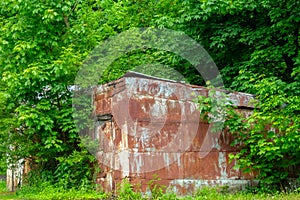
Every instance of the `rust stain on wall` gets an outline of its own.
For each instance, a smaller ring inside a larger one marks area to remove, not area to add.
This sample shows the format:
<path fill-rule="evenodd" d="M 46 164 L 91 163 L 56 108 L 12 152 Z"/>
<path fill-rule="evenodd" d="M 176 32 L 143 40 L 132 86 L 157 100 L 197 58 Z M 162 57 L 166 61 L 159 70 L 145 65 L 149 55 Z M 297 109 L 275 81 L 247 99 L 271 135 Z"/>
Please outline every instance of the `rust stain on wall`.
<path fill-rule="evenodd" d="M 159 182 L 179 194 L 185 194 L 205 185 L 218 185 L 241 186 L 250 183 L 254 174 L 243 174 L 238 170 L 233 170 L 234 162 L 229 163 L 229 154 L 236 152 L 235 148 L 230 146 L 233 138 L 228 132 L 216 133 L 211 132 L 211 125 L 200 120 L 197 106 L 193 100 L 197 95 L 207 96 L 209 92 L 208 88 L 147 77 L 137 77 L 133 73 L 114 82 L 99 86 L 95 91 L 94 103 L 96 108 L 95 115 L 100 116 L 111 116 L 110 120 L 101 121 L 97 129 L 96 135 L 99 140 L 100 148 L 97 156 L 102 172 L 98 175 L 97 182 L 107 191 L 113 191 L 120 182 L 125 178 L 134 184 L 140 184 L 143 191 L 147 191 L 147 184 L 156 173 L 161 180 Z M 233 92 L 229 94 L 229 98 L 238 108 L 241 113 L 250 114 L 253 107 L 251 103 L 253 96 L 249 94 Z"/>

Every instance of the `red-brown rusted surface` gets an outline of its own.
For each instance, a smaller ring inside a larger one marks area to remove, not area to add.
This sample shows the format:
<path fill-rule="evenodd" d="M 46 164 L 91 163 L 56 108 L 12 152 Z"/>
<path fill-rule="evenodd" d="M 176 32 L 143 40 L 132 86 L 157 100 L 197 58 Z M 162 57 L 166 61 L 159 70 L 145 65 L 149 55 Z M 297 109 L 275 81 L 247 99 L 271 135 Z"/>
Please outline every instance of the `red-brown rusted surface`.
<path fill-rule="evenodd" d="M 101 116 L 109 114 L 113 116 L 111 120 L 103 121 L 97 130 L 101 150 L 97 154 L 102 172 L 98 176 L 97 182 L 107 191 L 115 190 L 118 184 L 126 178 L 137 187 L 138 184 L 144 193 L 147 189 L 147 184 L 156 173 L 160 179 L 159 183 L 163 184 L 179 194 L 185 194 L 205 185 L 245 185 L 253 178 L 253 174 L 244 175 L 239 171 L 233 169 L 234 163 L 229 163 L 229 154 L 236 152 L 236 148 L 229 146 L 233 139 L 227 132 L 215 133 L 210 132 L 210 125 L 198 119 L 200 114 L 193 100 L 197 95 L 207 96 L 210 91 L 206 88 L 163 80 L 144 77 L 125 76 L 117 81 L 104 85 L 99 86 L 95 92 L 94 104 L 96 108 L 95 114 Z M 248 94 L 234 92 L 229 94 L 231 100 L 244 114 L 250 114 L 252 108 L 251 101 L 253 97 Z"/>

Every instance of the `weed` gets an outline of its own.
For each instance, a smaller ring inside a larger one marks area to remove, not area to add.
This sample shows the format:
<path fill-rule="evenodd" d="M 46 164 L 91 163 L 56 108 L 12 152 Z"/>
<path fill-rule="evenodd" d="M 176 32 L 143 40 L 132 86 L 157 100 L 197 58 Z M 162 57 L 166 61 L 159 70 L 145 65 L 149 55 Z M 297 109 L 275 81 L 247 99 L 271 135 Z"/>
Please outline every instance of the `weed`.
<path fill-rule="evenodd" d="M 148 182 L 148 187 L 151 193 L 151 198 L 154 199 L 161 199 L 164 195 L 166 188 L 166 186 L 159 184 L 158 183 L 161 179 L 159 178 L 157 174 L 154 174 L 152 179 Z"/>
<path fill-rule="evenodd" d="M 116 199 L 123 200 L 140 199 L 142 199 L 142 194 L 140 190 L 138 188 L 137 191 L 134 191 L 133 187 L 129 182 L 127 179 L 124 179 L 121 184 L 118 185 L 117 196 L 118 198 Z"/>

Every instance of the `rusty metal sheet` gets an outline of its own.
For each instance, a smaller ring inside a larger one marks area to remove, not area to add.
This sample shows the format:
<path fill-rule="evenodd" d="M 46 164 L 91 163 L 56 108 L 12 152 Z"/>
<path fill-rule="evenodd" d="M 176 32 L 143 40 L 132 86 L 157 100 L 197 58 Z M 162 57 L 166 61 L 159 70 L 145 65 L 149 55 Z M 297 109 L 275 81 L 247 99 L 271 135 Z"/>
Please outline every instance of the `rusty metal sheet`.
<path fill-rule="evenodd" d="M 161 180 L 160 182 L 180 194 L 190 192 L 199 186 L 220 184 L 239 185 L 247 184 L 255 176 L 251 174 L 245 175 L 233 168 L 234 163 L 230 163 L 228 155 L 237 151 L 234 147 L 229 146 L 234 138 L 228 132 L 212 133 L 210 125 L 200 120 L 197 105 L 193 99 L 198 95 L 208 96 L 209 89 L 203 87 L 143 77 L 126 76 L 117 81 L 99 86 L 95 91 L 94 103 L 95 107 L 95 114 L 99 116 L 111 113 L 112 119 L 101 123 L 97 130 L 101 150 L 97 154 L 102 171 L 98 176 L 97 182 L 107 191 L 115 190 L 117 185 L 125 178 L 135 185 L 140 184 L 142 191 L 146 192 L 148 183 L 156 173 Z M 240 111 L 245 114 L 251 114 L 253 96 L 245 93 L 229 92 L 229 98 Z"/>

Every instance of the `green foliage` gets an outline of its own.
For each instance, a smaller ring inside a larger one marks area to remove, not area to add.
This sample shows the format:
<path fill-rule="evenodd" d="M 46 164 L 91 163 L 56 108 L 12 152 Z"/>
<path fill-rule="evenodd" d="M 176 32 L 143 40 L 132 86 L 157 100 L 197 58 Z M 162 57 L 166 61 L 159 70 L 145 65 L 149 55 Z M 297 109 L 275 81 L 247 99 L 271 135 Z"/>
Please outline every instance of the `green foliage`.
<path fill-rule="evenodd" d="M 5 181 L 0 180 L 0 193 L 7 192 L 6 183 Z"/>
<path fill-rule="evenodd" d="M 116 59 L 108 69 L 106 69 L 100 82 L 101 83 L 105 83 L 119 78 L 124 75 L 124 73 L 130 70 L 133 71 L 165 79 L 169 79 L 177 81 L 185 81 L 188 83 L 192 83 L 197 84 L 204 83 L 200 75 L 197 75 L 197 70 L 189 63 L 186 60 L 182 59 L 177 55 L 173 53 L 167 52 L 161 50 L 149 49 L 142 51 L 135 51 L 127 54 L 120 58 Z"/>
<path fill-rule="evenodd" d="M 17 191 L 17 196 L 21 198 L 30 199 L 99 199 L 106 198 L 107 195 L 101 192 L 98 192 L 96 186 L 93 173 L 98 173 L 98 168 L 95 164 L 95 158 L 85 150 L 80 152 L 75 151 L 70 155 L 66 157 L 57 157 L 58 164 L 55 168 L 56 170 L 54 171 L 47 168 L 35 170 L 30 171 L 29 174 L 26 175 L 23 186 Z"/>
<path fill-rule="evenodd" d="M 0 95 L 2 109 L 0 113 L 1 118 L 0 131 L 2 143 L 0 150 L 3 156 L 8 154 L 10 159 L 29 158 L 33 169 L 46 169 L 50 171 L 55 171 L 55 165 L 59 163 L 56 157 L 66 157 L 76 151 L 81 151 L 79 145 L 79 138 L 73 122 L 71 100 L 72 94 L 70 90 L 78 69 L 88 50 L 92 48 L 91 41 L 98 35 L 89 36 L 90 41 L 78 41 L 78 38 L 86 38 L 87 32 L 79 30 L 78 23 L 85 20 L 85 13 L 92 10 L 91 3 L 80 1 L 66 1 L 62 2 L 56 1 L 49 2 L 31 1 L 14 1 L 7 0 L 1 1 L 0 16 L 1 20 L 0 67 L 0 76 L 1 80 Z M 95 19 L 96 12 L 91 12 L 90 20 Z M 91 21 L 87 21 L 87 30 L 90 25 Z M 9 147 L 13 148 L 12 152 Z"/>
<path fill-rule="evenodd" d="M 160 179 L 161 180 L 157 174 L 154 174 L 152 179 L 148 182 L 148 187 L 151 193 L 151 199 L 162 199 L 164 196 L 165 190 L 166 192 L 166 186 L 164 186 L 160 184 L 159 183 Z"/>
<path fill-rule="evenodd" d="M 238 153 L 231 155 L 231 159 L 237 159 L 236 169 L 242 169 L 246 172 L 254 171 L 258 173 L 258 177 L 262 183 L 271 186 L 275 186 L 275 189 L 286 190 L 286 187 L 291 187 L 288 183 L 288 178 L 298 178 L 300 174 L 299 168 L 300 164 L 300 137 L 299 130 L 300 132 L 299 122 L 300 118 L 298 106 L 300 102 L 299 96 L 292 85 L 284 82 L 274 77 L 261 79 L 256 81 L 251 85 L 252 89 L 257 91 L 257 98 L 255 102 L 255 108 L 250 116 L 244 116 L 244 114 L 237 112 L 232 106 L 221 101 L 217 104 L 216 109 L 221 109 L 225 114 L 225 127 L 235 136 L 235 140 L 232 145 L 239 149 Z M 200 105 L 201 114 L 204 110 L 204 117 L 210 116 L 210 120 L 218 115 L 212 107 L 216 98 L 213 95 L 208 97 L 199 97 L 198 100 Z M 293 190 L 293 188 L 288 188 L 288 190 Z"/>
<path fill-rule="evenodd" d="M 218 193 L 217 188 L 204 187 L 202 188 L 197 190 L 193 196 L 194 198 L 198 200 L 203 199 L 209 199 L 214 197 L 215 198 L 219 196 L 221 196 L 219 192 Z"/>
<path fill-rule="evenodd" d="M 3 159 L 7 154 L 12 163 L 22 157 L 30 160 L 33 169 L 44 169 L 54 172 L 64 171 L 62 161 L 56 158 L 66 158 L 73 154 L 82 150 L 72 116 L 72 93 L 71 89 L 78 70 L 87 56 L 96 46 L 109 37 L 133 27 L 146 27 L 155 26 L 155 20 L 162 18 L 166 19 L 178 16 L 177 11 L 181 6 L 180 1 L 149 1 L 145 2 L 109 1 L 87 1 L 83 0 L 49 1 L 24 0 L 20 1 L 5 0 L 0 2 L 0 76 L 1 80 L 0 87 L 0 152 Z M 172 54 L 154 50 L 148 50 L 144 52 L 130 52 L 115 62 L 104 74 L 102 82 L 106 82 L 118 78 L 133 67 L 144 66 L 155 61 L 175 68 L 196 81 L 201 79 L 190 74 L 185 70 L 190 68 L 187 62 Z M 182 63 L 179 68 L 178 62 Z"/>
<path fill-rule="evenodd" d="M 86 151 L 79 152 L 77 151 L 73 151 L 73 153 L 67 157 L 58 157 L 57 159 L 59 162 L 57 166 L 57 168 L 53 175 L 55 177 L 53 177 L 56 183 L 66 189 L 79 187 L 84 188 L 88 188 L 92 185 L 95 180 L 93 180 L 94 174 L 92 173 L 97 173 L 98 166 L 94 163 L 96 163 L 96 159 L 90 154 Z"/>
<path fill-rule="evenodd" d="M 199 99 L 203 104 L 201 110 L 207 119 L 209 112 L 213 116 L 217 115 L 212 105 L 216 105 L 226 112 L 226 124 L 230 131 L 235 134 L 236 140 L 233 144 L 239 144 L 240 152 L 231 157 L 238 160 L 237 168 L 256 171 L 265 184 L 275 184 L 277 188 L 285 189 L 288 177 L 298 178 L 299 174 L 299 113 L 299 49 L 300 40 L 299 36 L 300 30 L 299 3 L 291 0 L 273 1 L 223 1 L 210 0 L 206 1 L 188 1 L 183 4 L 184 11 L 180 22 L 188 34 L 199 41 L 208 49 L 218 66 L 222 71 L 223 79 L 227 87 L 236 90 L 256 94 L 257 102 L 252 115 L 248 118 L 234 111 L 231 107 L 223 108 L 224 102 L 215 103 L 213 97 Z"/>
<path fill-rule="evenodd" d="M 206 121 L 204 122 L 212 123 L 212 127 L 211 130 L 213 133 L 217 133 L 223 129 L 223 125 L 228 111 L 228 105 L 232 106 L 233 103 L 229 101 L 228 100 L 227 96 L 223 90 L 213 88 L 212 86 L 208 86 L 209 90 L 208 97 L 202 96 L 200 95 L 195 99 L 194 100 L 197 105 L 200 112 L 200 116 L 201 120 Z"/>
<path fill-rule="evenodd" d="M 78 199 L 104 199 L 108 196 L 106 194 L 99 192 L 96 191 L 95 188 L 90 188 L 88 189 L 84 187 L 76 188 L 72 188 L 66 189 L 57 185 L 54 185 L 48 182 L 41 182 L 40 185 L 32 186 L 28 187 L 28 186 L 23 187 L 22 189 L 17 192 L 17 197 L 21 199 L 42 199 L 53 200 L 60 199 L 65 200 Z"/>
<path fill-rule="evenodd" d="M 252 1 L 241 0 L 233 1 L 205 0 L 189 0 L 182 3 L 180 18 L 173 18 L 169 19 L 177 25 L 168 28 L 175 27 L 183 31 L 200 42 L 207 49 L 221 71 L 222 69 L 223 80 L 226 86 L 232 89 L 242 91 L 246 91 L 247 84 L 243 82 L 239 81 L 239 74 L 241 70 L 253 74 L 264 75 L 267 77 L 275 76 L 287 82 L 293 82 L 292 74 L 299 64 L 299 54 L 300 48 L 299 44 L 300 20 L 299 14 L 300 8 L 298 1 L 288 0 L 272 1 L 274 0 Z"/>
<path fill-rule="evenodd" d="M 88 189 L 86 190 L 94 189 L 94 175 L 99 173 L 99 167 L 96 165 L 95 158 L 86 150 L 82 151 L 73 151 L 73 153 L 67 156 L 61 157 L 57 157 L 56 159 L 58 163 L 52 170 L 50 166 L 43 168 L 39 168 L 35 170 L 30 171 L 26 176 L 24 182 L 24 188 L 36 188 L 43 183 L 46 182 L 56 187 L 61 188 L 65 190 L 74 189 Z"/>
<path fill-rule="evenodd" d="M 299 154 L 300 150 L 299 146 L 300 142 L 300 132 L 299 122 L 300 118 L 298 104 L 299 106 L 299 96 L 293 87 L 290 86 L 294 83 L 288 84 L 286 83 L 273 77 L 274 78 L 267 78 L 257 81 L 253 87 L 257 90 L 257 98 L 259 100 L 253 113 L 249 118 L 245 119 L 241 116 L 241 123 L 234 122 L 234 118 L 230 119 L 229 124 L 230 127 L 234 127 L 237 132 L 237 142 L 240 142 L 244 145 L 239 153 L 233 157 L 239 159 L 239 165 L 243 168 L 250 168 L 259 172 L 259 177 L 263 179 L 266 183 L 278 183 L 283 191 L 286 183 L 285 181 L 287 177 L 298 178 L 300 175 L 299 167 L 300 163 Z"/>
<path fill-rule="evenodd" d="M 7 157 L 3 157 L 1 158 L 0 159 L 0 174 L 6 174 L 7 165 L 6 158 Z"/>
<path fill-rule="evenodd" d="M 222 72 L 225 85 L 231 89 L 257 94 L 258 102 L 252 116 L 247 119 L 237 114 L 222 101 L 212 98 L 218 93 L 212 94 L 211 99 L 198 99 L 206 105 L 200 109 L 204 118 L 222 122 L 226 116 L 229 129 L 236 134 L 236 143 L 241 143 L 241 152 L 232 157 L 239 160 L 239 167 L 259 171 L 260 176 L 266 183 L 281 182 L 290 175 L 297 176 L 299 163 L 299 107 L 300 59 L 299 55 L 300 7 L 298 1 L 290 0 L 235 1 L 203 0 L 126 1 L 120 0 L 114 1 L 110 0 L 96 1 L 83 0 L 49 1 L 27 0 L 18 1 L 2 0 L 0 5 L 0 156 L 3 160 L 8 154 L 9 162 L 24 158 L 30 160 L 33 169 L 48 181 L 61 184 L 65 189 L 75 186 L 73 179 L 81 176 L 90 181 L 92 172 L 87 170 L 89 164 L 80 169 L 84 162 L 93 163 L 80 143 L 72 116 L 72 86 L 78 70 L 89 53 L 99 44 L 109 37 L 134 27 L 149 27 L 168 28 L 182 31 L 201 43 L 209 52 Z M 107 82 L 118 78 L 130 69 L 138 67 L 142 72 L 174 78 L 174 74 L 165 70 L 149 71 L 148 64 L 157 63 L 167 65 L 181 73 L 189 83 L 204 84 L 202 78 L 187 61 L 172 53 L 150 49 L 146 49 L 135 52 L 130 52 L 118 59 L 105 71 L 100 83 Z M 88 184 L 83 181 L 80 185 Z"/>
<path fill-rule="evenodd" d="M 142 195 L 141 190 L 140 192 L 138 188 L 137 191 L 134 191 L 133 187 L 129 182 L 128 180 L 124 179 L 120 185 L 118 185 L 117 195 L 117 199 L 123 200 L 138 199 L 142 199 Z M 138 187 L 139 187 L 139 185 L 135 186 Z"/>
<path fill-rule="evenodd" d="M 30 200 L 37 199 L 60 199 L 62 200 L 73 199 L 124 199 L 128 200 L 135 199 L 153 199 L 153 197 L 143 196 L 140 191 L 133 191 L 133 186 L 128 183 L 128 181 L 124 181 L 121 185 L 117 192 L 118 196 L 113 196 L 99 192 L 93 189 L 82 188 L 76 189 L 72 188 L 70 189 L 66 189 L 62 187 L 59 187 L 48 182 L 42 182 L 34 187 L 29 187 L 25 186 L 20 190 L 18 190 L 16 195 L 14 194 L 7 194 L 6 191 L 5 182 L 0 182 L 0 199 L 26 199 Z M 190 195 L 182 196 L 178 196 L 171 192 L 165 192 L 160 196 L 155 199 L 168 200 L 176 200 L 180 199 L 185 200 L 191 200 L 195 199 L 200 200 L 204 199 L 219 200 L 223 200 L 227 199 L 231 200 L 240 199 L 260 199 L 299 199 L 299 193 L 295 191 L 296 192 L 290 193 L 277 193 L 273 194 L 263 193 L 251 193 L 255 190 L 250 190 L 241 192 L 233 193 L 222 192 L 222 187 L 221 190 L 217 187 L 213 188 L 209 187 L 204 187 L 198 189 L 194 194 Z M 158 187 L 162 187 L 159 184 Z"/>
<path fill-rule="evenodd" d="M 142 186 L 138 184 L 136 185 L 131 185 L 127 179 L 124 179 L 120 185 L 118 185 L 118 187 L 116 199 L 124 200 L 137 199 L 150 199 L 157 200 L 161 199 L 177 200 L 178 198 L 175 193 L 171 192 L 166 192 L 166 186 L 159 184 L 160 179 L 159 179 L 157 175 L 154 175 L 152 179 L 147 183 L 148 187 L 148 191 L 147 192 L 143 194 L 140 188 Z"/>

